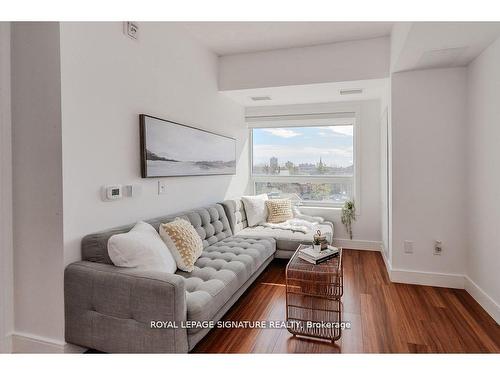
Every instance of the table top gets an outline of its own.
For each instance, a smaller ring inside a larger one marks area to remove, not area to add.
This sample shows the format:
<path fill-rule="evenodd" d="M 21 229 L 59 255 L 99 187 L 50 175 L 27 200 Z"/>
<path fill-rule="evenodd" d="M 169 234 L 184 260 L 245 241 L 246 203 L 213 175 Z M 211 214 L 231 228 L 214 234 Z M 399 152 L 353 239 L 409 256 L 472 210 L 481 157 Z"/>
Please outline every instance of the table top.
<path fill-rule="evenodd" d="M 341 269 L 342 265 L 342 248 L 339 248 L 339 255 L 335 257 L 329 259 L 321 263 L 317 264 L 313 264 L 306 261 L 302 259 L 298 256 L 301 249 L 306 248 L 311 246 L 302 244 L 297 248 L 297 249 L 287 265 L 287 273 L 290 271 L 294 272 L 309 273 L 309 272 L 317 274 L 338 274 Z"/>

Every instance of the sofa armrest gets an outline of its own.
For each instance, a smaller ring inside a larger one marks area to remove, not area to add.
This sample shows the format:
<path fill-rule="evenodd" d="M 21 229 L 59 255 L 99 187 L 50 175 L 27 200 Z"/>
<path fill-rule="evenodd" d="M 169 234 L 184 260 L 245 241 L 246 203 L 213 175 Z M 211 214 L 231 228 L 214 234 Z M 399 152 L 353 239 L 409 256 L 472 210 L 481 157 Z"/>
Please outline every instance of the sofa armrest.
<path fill-rule="evenodd" d="M 66 268 L 64 278 L 65 312 L 65 336 L 67 342 L 107 352 L 188 352 L 187 331 L 181 328 L 151 328 L 151 321 L 178 322 L 187 320 L 184 278 L 178 275 L 154 271 L 140 271 L 129 268 L 121 268 L 106 264 L 83 261 L 71 264 Z"/>

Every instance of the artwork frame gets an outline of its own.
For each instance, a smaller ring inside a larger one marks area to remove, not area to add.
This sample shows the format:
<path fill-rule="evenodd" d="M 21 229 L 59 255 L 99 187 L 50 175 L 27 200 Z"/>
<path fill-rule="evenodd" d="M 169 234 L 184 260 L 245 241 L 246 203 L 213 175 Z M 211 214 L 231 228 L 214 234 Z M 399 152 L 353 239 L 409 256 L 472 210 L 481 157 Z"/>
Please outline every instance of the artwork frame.
<path fill-rule="evenodd" d="M 140 133 L 141 177 L 148 178 L 203 176 L 236 175 L 236 139 L 227 136 L 203 129 L 145 114 L 139 114 Z M 190 143 L 191 147 L 186 147 L 184 142 Z M 191 151 L 196 147 L 196 152 Z M 196 145 L 204 145 L 199 147 Z"/>

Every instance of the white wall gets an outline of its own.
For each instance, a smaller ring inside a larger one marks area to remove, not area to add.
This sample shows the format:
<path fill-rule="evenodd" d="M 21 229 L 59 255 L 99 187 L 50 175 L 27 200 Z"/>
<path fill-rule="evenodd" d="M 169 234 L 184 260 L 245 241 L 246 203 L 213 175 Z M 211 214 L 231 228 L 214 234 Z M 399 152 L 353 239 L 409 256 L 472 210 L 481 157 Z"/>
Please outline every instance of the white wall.
<path fill-rule="evenodd" d="M 466 144 L 465 140 L 466 122 L 466 68 L 454 68 L 417 71 L 392 74 L 392 193 L 392 268 L 463 275 L 465 266 L 466 238 L 465 226 L 466 210 Z M 403 253 L 403 240 L 414 240 L 414 254 Z M 434 240 L 442 240 L 444 253 L 439 256 L 433 254 Z"/>
<path fill-rule="evenodd" d="M 390 42 L 388 37 L 371 39 L 297 48 L 282 49 L 269 51 L 221 56 L 219 60 L 219 90 L 232 90 L 332 82 L 339 82 L 357 80 L 383 78 L 388 77 L 390 62 Z"/>
<path fill-rule="evenodd" d="M 19 343 L 41 339 L 60 349 L 64 342 L 63 291 L 63 270 L 65 265 L 80 258 L 80 241 L 85 234 L 142 219 L 171 213 L 212 203 L 243 194 L 248 188 L 248 134 L 243 122 L 243 108 L 217 92 L 217 57 L 197 44 L 174 24 L 140 23 L 140 41 L 131 40 L 122 34 L 122 23 L 15 23 L 12 34 L 12 91 L 14 220 L 15 330 Z M 138 116 L 141 112 L 146 113 L 214 131 L 237 138 L 237 176 L 225 176 L 167 178 L 167 195 L 157 195 L 157 179 L 140 179 Z M 143 189 L 139 196 L 109 203 L 100 201 L 100 186 L 114 183 L 133 184 Z"/>
<path fill-rule="evenodd" d="M 140 36 L 137 42 L 122 34 L 122 23 L 61 23 L 61 43 L 64 197 L 64 228 L 65 264 L 80 259 L 80 239 L 86 234 L 135 221 L 185 210 L 216 202 L 245 193 L 248 183 L 248 158 L 247 131 L 243 121 L 243 108 L 217 91 L 217 57 L 194 41 L 184 30 L 172 23 L 140 23 Z M 167 177 L 167 195 L 157 195 L 157 179 L 141 179 L 140 172 L 138 114 L 144 113 L 202 128 L 237 138 L 237 176 Z M 113 202 L 101 202 L 99 192 L 102 184 L 138 184 L 143 188 L 140 196 Z"/>
<path fill-rule="evenodd" d="M 367 244 L 368 248 L 379 251 L 379 243 L 381 239 L 381 213 L 380 168 L 380 101 L 374 100 L 353 102 L 308 104 L 296 105 L 248 107 L 246 111 L 247 116 L 263 115 L 270 115 L 300 113 L 348 112 L 352 110 L 359 110 L 359 122 L 357 126 L 357 145 L 359 161 L 359 196 L 355 198 L 358 205 L 359 216 L 353 227 L 353 240 L 376 242 Z M 335 238 L 341 240 L 348 240 L 349 236 L 340 220 L 340 208 L 307 208 L 300 208 L 304 213 L 322 216 L 328 220 L 333 221 L 335 225 Z"/>
<path fill-rule="evenodd" d="M 12 23 L 12 130 L 13 174 L 14 274 L 15 296 L 15 333 L 35 335 L 54 340 L 61 340 L 63 336 L 63 213 L 62 186 L 60 78 L 59 27 L 58 23 Z"/>
<path fill-rule="evenodd" d="M 10 351 L 10 341 L 8 337 L 13 329 L 13 254 L 12 231 L 12 171 L 11 120 L 10 97 L 11 93 L 10 88 L 10 23 L 6 22 L 0 22 L 0 211 L 1 215 L 0 228 L 0 264 L 1 286 L 0 295 L 0 353 Z"/>
<path fill-rule="evenodd" d="M 469 198 L 467 208 L 468 230 L 468 252 L 466 273 L 472 281 L 496 302 L 497 322 L 500 317 L 500 233 L 499 229 L 500 217 L 500 176 L 499 172 L 500 158 L 500 108 L 499 104 L 500 92 L 500 39 L 498 39 L 475 60 L 467 69 L 468 77 L 468 107 L 467 146 L 466 151 L 468 162 L 468 172 L 467 185 Z"/>

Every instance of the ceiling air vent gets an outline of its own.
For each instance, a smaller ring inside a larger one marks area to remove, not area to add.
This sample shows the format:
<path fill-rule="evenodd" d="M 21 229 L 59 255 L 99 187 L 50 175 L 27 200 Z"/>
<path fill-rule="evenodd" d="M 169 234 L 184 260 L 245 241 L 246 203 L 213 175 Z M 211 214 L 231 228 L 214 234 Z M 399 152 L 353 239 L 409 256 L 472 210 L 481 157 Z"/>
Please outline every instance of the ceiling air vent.
<path fill-rule="evenodd" d="M 360 94 L 364 91 L 361 89 L 341 89 L 340 91 L 340 95 L 349 95 L 356 94 Z"/>
<path fill-rule="evenodd" d="M 250 98 L 252 99 L 250 100 L 257 101 L 264 101 L 271 100 L 271 97 L 269 96 L 255 96 Z"/>
<path fill-rule="evenodd" d="M 418 63 L 419 69 L 432 68 L 439 68 L 452 67 L 464 65 L 464 58 L 467 47 L 455 47 L 453 48 L 440 49 L 434 50 L 430 50 L 423 53 Z"/>

